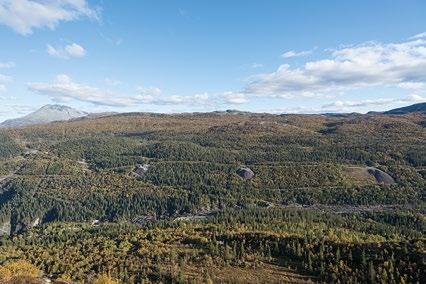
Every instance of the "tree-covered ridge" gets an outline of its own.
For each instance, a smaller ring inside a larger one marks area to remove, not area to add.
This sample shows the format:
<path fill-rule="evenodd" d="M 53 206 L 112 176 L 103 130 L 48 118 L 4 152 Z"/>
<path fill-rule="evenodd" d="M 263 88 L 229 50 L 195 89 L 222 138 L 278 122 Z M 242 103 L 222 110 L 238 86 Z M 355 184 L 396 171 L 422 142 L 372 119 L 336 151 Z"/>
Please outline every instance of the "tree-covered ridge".
<path fill-rule="evenodd" d="M 0 132 L 0 159 L 5 159 L 10 158 L 16 156 L 20 154 L 22 150 L 20 146 L 9 136 L 5 133 Z"/>
<path fill-rule="evenodd" d="M 126 283 L 155 282 L 217 281 L 234 282 L 233 273 L 244 271 L 253 276 L 253 270 L 268 279 L 256 278 L 261 282 L 276 282 L 286 274 L 290 281 L 305 282 L 309 279 L 316 282 L 334 282 L 338 280 L 345 283 L 414 283 L 422 279 L 425 267 L 422 257 L 425 243 L 421 239 L 422 232 L 415 229 L 405 231 L 379 219 L 369 223 L 370 233 L 366 233 L 365 222 L 371 215 L 336 215 L 308 210 L 268 209 L 225 211 L 206 221 L 193 222 L 171 221 L 148 225 L 142 228 L 129 224 L 104 224 L 97 226 L 76 223 L 58 224 L 35 229 L 9 240 L 4 240 L 1 248 L 3 261 L 11 256 L 26 259 L 56 278 L 81 280 L 93 278 L 96 274 L 107 274 Z M 412 213 L 407 225 L 420 222 L 424 230 L 424 220 Z M 389 220 L 401 220 L 400 214 L 387 214 Z M 200 272 L 193 275 L 194 269 Z"/>

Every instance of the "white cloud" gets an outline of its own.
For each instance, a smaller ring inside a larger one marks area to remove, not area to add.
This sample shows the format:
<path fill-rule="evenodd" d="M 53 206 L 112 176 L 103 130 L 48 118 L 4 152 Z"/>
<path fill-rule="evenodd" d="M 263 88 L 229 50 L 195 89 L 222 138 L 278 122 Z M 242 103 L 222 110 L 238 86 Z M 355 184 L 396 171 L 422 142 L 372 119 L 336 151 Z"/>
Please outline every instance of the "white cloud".
<path fill-rule="evenodd" d="M 56 57 L 63 57 L 61 58 L 65 57 L 64 51 L 63 49 L 59 49 L 55 48 L 49 44 L 47 46 L 47 51 L 49 55 Z"/>
<path fill-rule="evenodd" d="M 385 98 L 373 99 L 354 101 L 338 101 L 328 104 L 326 104 L 321 107 L 323 110 L 336 111 L 340 112 L 345 111 L 350 111 L 357 108 L 368 107 L 372 106 L 373 107 L 384 106 L 405 103 L 415 103 L 422 102 L 426 101 L 426 98 L 416 94 L 403 98 Z"/>
<path fill-rule="evenodd" d="M 312 54 L 312 51 L 299 51 L 299 52 L 292 50 L 286 52 L 281 55 L 282 58 L 288 58 L 299 57 L 306 56 Z"/>
<path fill-rule="evenodd" d="M 419 95 L 413 94 L 415 95 L 408 96 L 404 98 L 382 98 L 370 100 L 346 101 L 337 101 L 329 104 L 325 104 L 319 107 L 308 107 L 300 106 L 296 107 L 280 108 L 270 109 L 263 111 L 266 112 L 278 114 L 286 113 L 295 114 L 317 113 L 317 114 L 330 112 L 335 113 L 339 113 L 359 111 L 360 108 L 367 107 L 374 107 L 378 108 L 386 106 L 402 104 L 413 103 L 425 102 L 426 98 Z"/>
<path fill-rule="evenodd" d="M 73 44 L 67 45 L 64 47 L 54 47 L 49 44 L 47 46 L 47 53 L 52 56 L 60 58 L 67 59 L 74 57 L 74 58 L 83 57 L 86 55 L 86 51 L 82 46 L 75 43 L 71 43 Z"/>
<path fill-rule="evenodd" d="M 177 95 L 167 96 L 142 95 L 140 95 L 135 98 L 138 102 L 146 104 L 161 105 L 206 105 L 210 103 L 208 94 L 204 93 L 202 94 L 198 94 L 190 96 L 181 96 Z"/>
<path fill-rule="evenodd" d="M 8 26 L 20 34 L 25 35 L 32 34 L 34 29 L 41 28 L 48 28 L 53 30 L 58 26 L 60 22 L 67 22 L 76 20 L 82 17 L 86 17 L 92 19 L 99 19 L 99 13 L 97 9 L 91 8 L 86 0 L 0 0 L 0 23 Z"/>
<path fill-rule="evenodd" d="M 413 36 L 408 39 L 417 39 L 426 38 L 426 32 L 422 32 L 424 33 L 420 33 Z"/>
<path fill-rule="evenodd" d="M 155 101 L 155 97 L 151 95 L 139 95 L 135 98 L 141 103 L 146 104 L 151 104 Z"/>
<path fill-rule="evenodd" d="M 50 83 L 29 83 L 29 90 L 38 94 L 47 96 L 57 102 L 65 102 L 74 100 L 91 103 L 96 105 L 115 106 L 129 106 L 134 104 L 134 101 L 128 97 L 121 97 L 108 91 L 104 91 L 98 88 L 74 82 L 68 75 L 57 75 L 54 82 Z"/>
<path fill-rule="evenodd" d="M 74 57 L 81 57 L 85 56 L 86 52 L 86 50 L 81 46 L 75 43 L 73 43 L 73 44 L 65 46 L 65 50 L 69 56 Z"/>
<path fill-rule="evenodd" d="M 420 96 L 422 95 L 414 94 L 410 96 L 406 99 L 401 101 L 406 102 L 416 102 L 414 103 L 422 102 L 426 101 L 426 97 Z"/>
<path fill-rule="evenodd" d="M 19 116 L 25 115 L 37 109 L 37 106 L 31 105 L 32 106 L 27 105 L 17 104 L 10 103 L 13 99 L 6 97 L 1 97 L 0 95 L 0 100 L 2 100 L 2 107 L 0 110 L 0 119 L 2 120 Z"/>
<path fill-rule="evenodd" d="M 264 112 L 276 114 L 299 114 L 314 113 L 318 113 L 322 112 L 320 110 L 316 108 L 307 107 L 299 106 L 301 107 L 297 107 L 279 108 L 269 109 L 261 112 Z"/>
<path fill-rule="evenodd" d="M 315 96 L 327 94 L 343 93 L 350 90 L 375 86 L 383 86 L 399 88 L 405 88 L 409 86 L 419 86 L 426 83 L 426 39 L 419 38 L 399 43 L 381 43 L 369 42 L 358 45 L 340 48 L 332 51 L 329 58 L 305 63 L 302 67 L 293 68 L 287 64 L 283 64 L 275 72 L 256 75 L 251 78 L 243 93 L 261 96 L 271 96 L 288 98 L 301 96 Z"/>
<path fill-rule="evenodd" d="M 137 91 L 139 92 L 143 95 L 153 95 L 151 96 L 160 95 L 162 93 L 161 89 L 157 87 L 137 87 Z"/>
<path fill-rule="evenodd" d="M 28 86 L 29 90 L 37 94 L 46 96 L 57 102 L 68 102 L 74 100 L 89 103 L 96 105 L 119 107 L 127 107 L 145 104 L 160 105 L 207 105 L 209 102 L 209 96 L 206 94 L 198 94 L 191 96 L 170 96 L 148 95 L 126 96 L 121 96 L 112 92 L 99 89 L 99 88 L 77 83 L 75 82 L 67 75 L 61 74 L 63 75 L 58 75 L 52 83 L 29 83 Z"/>
<path fill-rule="evenodd" d="M 13 67 L 15 66 L 14 62 L 0 62 L 0 69 L 14 68 Z"/>
<path fill-rule="evenodd" d="M 3 83 L 7 83 L 12 81 L 12 77 L 5 75 L 0 73 L 0 92 L 5 92 L 6 90 L 7 89 L 5 84 Z M 12 68 L 16 65 L 12 62 L 0 62 L 0 69 Z"/>
<path fill-rule="evenodd" d="M 226 103 L 231 104 L 243 104 L 248 102 L 248 100 L 245 94 L 244 93 L 226 92 L 222 95 Z"/>
<path fill-rule="evenodd" d="M 426 89 L 426 83 L 420 82 L 404 82 L 399 84 L 398 83 L 398 87 L 404 89 L 417 90 L 421 90 Z"/>

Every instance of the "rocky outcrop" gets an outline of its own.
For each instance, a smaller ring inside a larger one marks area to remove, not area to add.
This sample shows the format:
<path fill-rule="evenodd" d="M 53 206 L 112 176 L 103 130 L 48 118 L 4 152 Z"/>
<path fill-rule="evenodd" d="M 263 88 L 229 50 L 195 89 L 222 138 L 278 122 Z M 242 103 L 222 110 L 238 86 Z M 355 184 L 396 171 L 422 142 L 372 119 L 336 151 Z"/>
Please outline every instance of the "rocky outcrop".
<path fill-rule="evenodd" d="M 41 218 L 37 217 L 28 222 L 29 221 L 23 221 L 19 220 L 16 214 L 12 214 L 10 224 L 10 234 L 17 234 L 22 233 L 32 228 L 34 228 L 42 225 L 43 223 Z"/>
<path fill-rule="evenodd" d="M 11 225 L 10 221 L 6 221 L 8 222 L 4 222 L 0 224 L 0 236 L 9 236 L 11 233 Z"/>
<path fill-rule="evenodd" d="M 253 171 L 249 168 L 245 166 L 241 166 L 241 167 L 237 169 L 236 173 L 242 178 L 245 180 L 249 180 L 253 178 L 254 178 L 255 175 Z"/>
<path fill-rule="evenodd" d="M 141 177 L 150 169 L 151 165 L 147 164 L 136 164 L 136 166 L 131 174 L 132 175 L 136 177 Z"/>
<path fill-rule="evenodd" d="M 40 218 L 36 218 L 36 219 L 32 221 L 29 225 L 30 228 L 33 228 L 38 226 L 42 223 L 41 222 Z"/>
<path fill-rule="evenodd" d="M 376 179 L 377 183 L 388 185 L 395 184 L 395 180 L 388 174 L 381 170 L 373 167 L 368 167 L 367 169 L 369 174 L 373 176 Z"/>

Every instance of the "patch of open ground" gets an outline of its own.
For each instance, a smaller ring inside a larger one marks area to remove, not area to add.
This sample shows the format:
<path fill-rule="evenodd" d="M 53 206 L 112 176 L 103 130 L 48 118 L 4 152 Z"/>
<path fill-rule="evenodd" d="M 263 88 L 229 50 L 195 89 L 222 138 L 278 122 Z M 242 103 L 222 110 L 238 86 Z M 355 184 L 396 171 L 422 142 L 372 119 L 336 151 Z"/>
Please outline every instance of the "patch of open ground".
<path fill-rule="evenodd" d="M 211 268 L 208 272 L 210 277 L 214 283 L 315 283 L 314 278 L 306 275 L 303 275 L 294 270 L 273 264 L 267 263 L 262 263 L 254 267 L 238 267 L 228 266 L 219 268 L 217 267 Z M 200 271 L 202 268 L 198 267 L 194 267 L 185 267 L 185 275 L 190 278 L 196 279 L 200 277 Z"/>
<path fill-rule="evenodd" d="M 388 174 L 379 169 L 372 167 L 349 166 L 344 168 L 344 174 L 355 184 L 359 185 L 380 183 L 387 184 L 394 184 L 395 182 L 393 178 Z"/>

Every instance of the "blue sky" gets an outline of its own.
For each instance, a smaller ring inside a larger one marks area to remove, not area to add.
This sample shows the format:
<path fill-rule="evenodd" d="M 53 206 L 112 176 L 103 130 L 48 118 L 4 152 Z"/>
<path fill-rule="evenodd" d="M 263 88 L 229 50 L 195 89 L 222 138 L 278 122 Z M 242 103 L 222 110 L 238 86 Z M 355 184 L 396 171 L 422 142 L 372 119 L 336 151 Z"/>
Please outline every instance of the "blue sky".
<path fill-rule="evenodd" d="M 424 101 L 426 97 L 426 1 L 418 0 L 371 1 L 259 0 L 208 1 L 204 0 L 109 1 L 65 0 L 0 0 L 0 108 L 0 120 L 20 116 L 48 103 L 59 103 L 94 112 L 107 111 L 137 111 L 170 112 L 205 111 L 232 109 L 279 113 L 365 112 L 371 110 L 383 110 Z"/>

